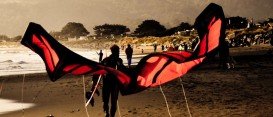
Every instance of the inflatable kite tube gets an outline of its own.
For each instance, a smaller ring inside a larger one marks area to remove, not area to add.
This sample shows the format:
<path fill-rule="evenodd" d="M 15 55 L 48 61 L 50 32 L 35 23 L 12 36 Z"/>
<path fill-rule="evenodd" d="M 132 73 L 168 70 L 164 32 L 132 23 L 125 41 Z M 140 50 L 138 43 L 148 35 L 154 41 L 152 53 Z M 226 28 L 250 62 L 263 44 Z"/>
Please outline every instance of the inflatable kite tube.
<path fill-rule="evenodd" d="M 41 25 L 31 22 L 28 27 L 22 39 L 21 44 L 22 44 L 38 54 L 43 60 L 45 64 L 47 72 L 51 81 L 56 81 L 65 74 L 70 73 L 74 75 L 97 74 L 104 74 L 109 73 L 115 75 L 120 84 L 121 90 L 121 95 L 126 95 L 136 93 L 146 89 L 150 87 L 154 87 L 166 83 L 182 76 L 187 73 L 190 69 L 199 64 L 206 58 L 206 56 L 219 48 L 220 43 L 224 42 L 225 34 L 225 19 L 223 11 L 221 6 L 212 3 L 207 6 L 203 12 L 197 17 L 194 25 L 198 32 L 200 39 L 200 43 L 197 48 L 194 52 L 183 51 L 179 51 L 159 53 L 153 53 L 148 55 L 141 59 L 137 66 L 133 69 L 129 69 L 117 70 L 113 68 L 105 66 L 97 62 L 88 59 L 81 56 L 70 50 L 61 44 L 55 39 L 50 35 L 47 32 Z"/>

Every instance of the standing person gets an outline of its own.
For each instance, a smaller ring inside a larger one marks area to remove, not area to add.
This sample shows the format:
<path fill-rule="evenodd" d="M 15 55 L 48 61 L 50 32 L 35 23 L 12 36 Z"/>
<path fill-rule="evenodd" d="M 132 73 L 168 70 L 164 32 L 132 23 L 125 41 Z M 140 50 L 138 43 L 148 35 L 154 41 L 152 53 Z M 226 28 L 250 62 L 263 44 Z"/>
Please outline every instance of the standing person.
<path fill-rule="evenodd" d="M 119 92 L 119 87 L 118 85 L 119 83 L 115 75 L 111 74 L 106 74 L 106 75 L 103 79 L 102 97 L 103 99 L 103 108 L 106 115 L 106 117 L 114 117 L 116 112 L 117 107 L 117 103 Z M 110 49 L 111 49 L 111 54 L 110 56 L 103 59 L 102 64 L 104 64 L 106 66 L 111 67 L 115 69 L 121 70 L 125 69 L 125 67 L 121 58 L 119 58 L 119 54 L 120 50 L 118 49 L 120 49 L 117 45 L 113 45 Z M 110 95 L 111 97 L 111 104 L 110 115 L 109 112 L 109 104 L 108 106 Z"/>
<path fill-rule="evenodd" d="M 128 67 L 132 66 L 131 65 L 131 62 L 132 58 L 133 50 L 130 44 L 129 43 L 125 51 L 128 63 Z"/>
<path fill-rule="evenodd" d="M 163 52 L 165 50 L 165 46 L 162 44 L 161 48 Z"/>
<path fill-rule="evenodd" d="M 184 42 L 184 51 L 187 51 L 188 50 L 188 46 L 186 42 Z"/>
<path fill-rule="evenodd" d="M 92 86 L 90 91 L 86 92 L 85 97 L 86 95 L 86 97 L 88 101 L 91 97 L 92 93 L 95 89 L 95 92 L 99 97 L 100 93 L 97 88 L 96 91 L 95 88 L 95 84 L 97 83 L 100 76 L 101 75 L 96 75 L 96 74 L 92 76 L 93 85 Z M 96 52 L 99 56 L 99 63 L 101 63 L 103 55 L 102 51 L 101 49 L 99 53 L 97 52 Z M 94 106 L 94 99 L 93 96 L 90 102 L 91 106 Z"/>
<path fill-rule="evenodd" d="M 99 54 L 97 51 L 97 53 L 99 56 L 99 63 L 101 63 L 103 56 L 102 50 L 100 50 Z"/>
<path fill-rule="evenodd" d="M 152 45 L 154 46 L 154 52 L 156 52 L 157 48 L 157 44 Z"/>
<path fill-rule="evenodd" d="M 225 39 L 224 41 L 220 43 L 219 52 L 220 63 L 220 67 L 224 68 L 225 69 L 230 69 L 234 68 L 234 61 L 232 57 L 230 55 L 229 50 L 228 43 Z"/>

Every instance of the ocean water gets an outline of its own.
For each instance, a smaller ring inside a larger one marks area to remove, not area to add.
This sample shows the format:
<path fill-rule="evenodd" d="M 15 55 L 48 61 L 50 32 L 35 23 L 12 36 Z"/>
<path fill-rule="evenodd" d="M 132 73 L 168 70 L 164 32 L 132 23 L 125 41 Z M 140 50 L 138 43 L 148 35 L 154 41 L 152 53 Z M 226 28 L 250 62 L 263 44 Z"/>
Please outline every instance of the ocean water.
<path fill-rule="evenodd" d="M 1 106 L 0 111 L 0 115 L 3 114 L 9 113 L 14 111 L 18 111 L 24 109 L 30 108 L 35 106 L 35 104 L 31 103 L 22 103 L 18 101 L 15 100 L 3 99 L 0 98 L 0 102 Z"/>
<path fill-rule="evenodd" d="M 46 72 L 45 65 L 43 61 L 38 54 L 37 54 L 25 47 L 0 47 L 0 76 L 13 75 L 25 74 L 40 73 L 44 73 Z M 0 106 L 1 104 L 0 111 L 0 115 L 16 111 L 19 111 L 23 109 L 31 108 L 35 107 L 36 103 L 23 103 L 17 100 L 4 99 L 0 98 Z M 97 62 L 99 57 L 96 51 L 99 52 L 98 50 L 78 49 L 73 49 L 71 50 L 86 58 L 90 59 Z M 145 56 L 146 55 L 133 55 L 132 65 L 136 65 L 138 63 L 141 58 Z M 127 60 L 124 52 L 122 51 L 121 50 L 120 56 L 123 60 L 123 64 L 127 66 Z M 103 58 L 110 55 L 111 54 L 109 50 L 107 51 L 103 51 L 104 55 Z"/>
<path fill-rule="evenodd" d="M 0 76 L 11 75 L 25 74 L 36 73 L 42 73 L 46 72 L 45 67 L 45 65 L 41 58 L 35 53 L 32 51 L 26 48 L 20 47 L 22 48 L 0 48 Z M 75 52 L 86 58 L 90 59 L 97 62 L 99 57 L 95 50 L 79 49 L 73 49 L 71 50 Z M 144 55 L 133 55 L 132 64 L 135 66 Z M 123 60 L 124 65 L 127 65 L 127 60 L 124 52 L 122 51 L 121 50 L 120 56 Z M 103 57 L 109 56 L 111 51 L 107 50 L 109 51 L 103 51 L 104 55 Z"/>

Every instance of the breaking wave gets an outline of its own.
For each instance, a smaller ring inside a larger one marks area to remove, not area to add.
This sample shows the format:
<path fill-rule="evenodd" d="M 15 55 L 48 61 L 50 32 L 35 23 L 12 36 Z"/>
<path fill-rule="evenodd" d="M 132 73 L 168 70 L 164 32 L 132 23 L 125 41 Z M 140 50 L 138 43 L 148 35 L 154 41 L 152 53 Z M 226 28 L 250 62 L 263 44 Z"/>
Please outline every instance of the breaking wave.
<path fill-rule="evenodd" d="M 0 63 L 12 63 L 14 61 L 10 60 L 6 60 L 1 62 Z"/>

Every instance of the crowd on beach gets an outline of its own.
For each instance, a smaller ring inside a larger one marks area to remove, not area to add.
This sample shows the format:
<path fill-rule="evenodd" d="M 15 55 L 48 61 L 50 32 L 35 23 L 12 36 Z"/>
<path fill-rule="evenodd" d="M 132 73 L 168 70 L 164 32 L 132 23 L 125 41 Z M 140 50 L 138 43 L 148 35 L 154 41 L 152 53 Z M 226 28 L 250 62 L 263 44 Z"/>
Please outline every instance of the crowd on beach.
<path fill-rule="evenodd" d="M 226 41 L 228 45 L 229 48 L 236 47 L 249 47 L 255 45 L 266 44 L 270 44 L 271 42 L 269 41 L 273 40 L 273 35 L 272 31 L 267 33 L 252 34 L 240 35 L 233 38 L 226 39 Z M 183 41 L 179 43 L 165 44 L 159 44 L 155 43 L 151 45 L 153 48 L 153 52 L 157 52 L 174 51 L 194 51 L 200 40 L 197 36 L 196 38 L 192 39 L 189 39 L 189 41 Z M 145 49 L 141 48 L 141 53 L 145 53 Z M 122 45 L 121 47 L 123 51 L 124 50 L 124 46 Z M 139 47 L 132 45 L 133 46 L 136 48 L 140 48 Z"/>
<path fill-rule="evenodd" d="M 233 38 L 229 39 L 227 39 L 229 43 L 229 47 L 249 47 L 253 45 L 268 44 L 270 43 L 270 39 L 271 41 L 273 37 L 273 30 L 270 31 L 265 33 L 249 34 L 247 34 L 239 35 Z"/>

